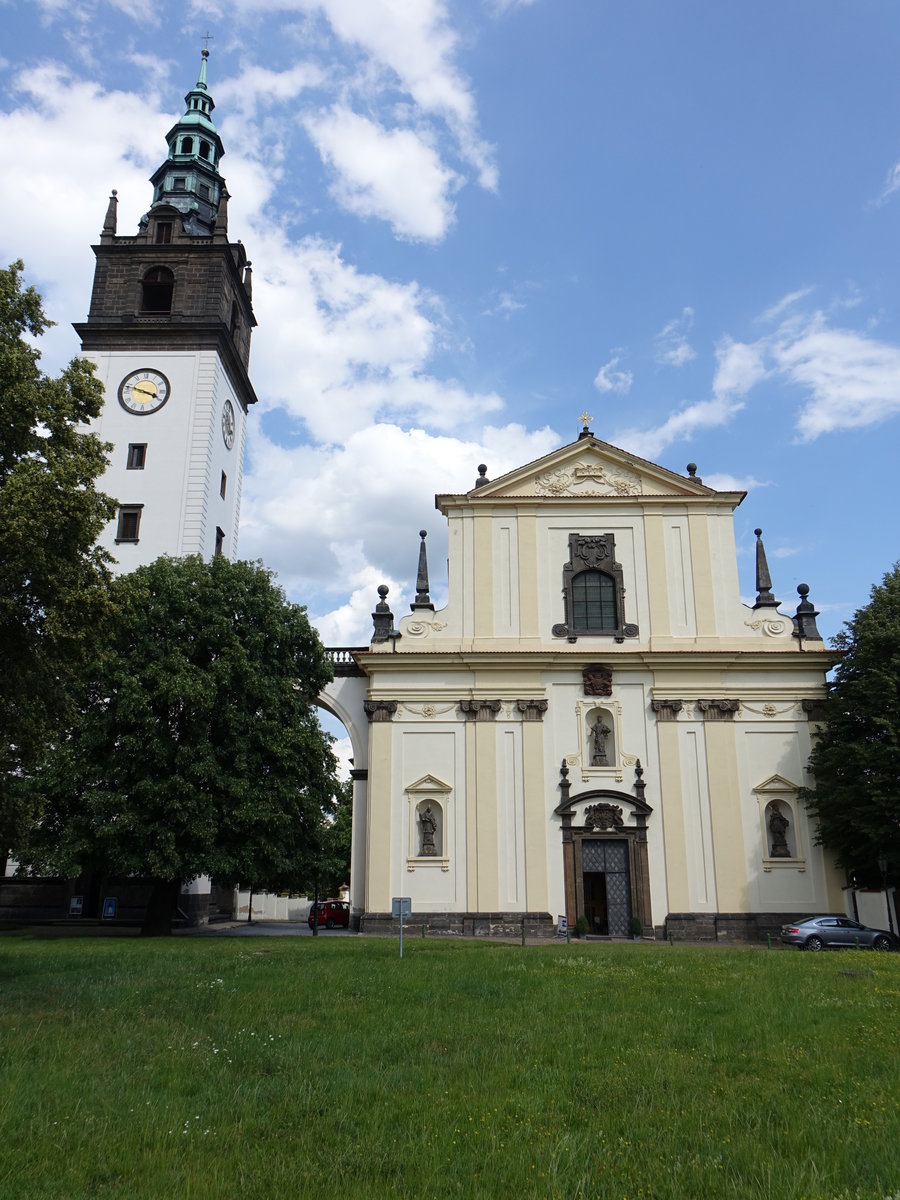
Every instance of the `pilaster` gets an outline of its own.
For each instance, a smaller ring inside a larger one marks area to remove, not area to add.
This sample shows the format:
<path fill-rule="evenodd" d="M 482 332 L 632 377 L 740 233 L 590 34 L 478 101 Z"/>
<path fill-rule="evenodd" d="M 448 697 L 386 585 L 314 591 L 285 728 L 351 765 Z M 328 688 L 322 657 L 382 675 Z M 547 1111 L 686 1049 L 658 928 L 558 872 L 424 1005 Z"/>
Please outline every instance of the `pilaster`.
<path fill-rule="evenodd" d="M 746 876 L 746 853 L 741 815 L 740 788 L 734 726 L 731 721 L 716 720 L 705 723 L 707 772 L 709 790 L 716 888 L 719 911 L 729 913 L 748 911 L 749 897 Z"/>
<path fill-rule="evenodd" d="M 393 755 L 393 727 L 389 720 L 372 720 L 369 731 L 369 772 L 367 838 L 367 858 L 368 870 L 365 885 L 365 908 L 367 912 L 389 912 L 391 905 L 391 832 L 394 827 L 392 805 Z"/>

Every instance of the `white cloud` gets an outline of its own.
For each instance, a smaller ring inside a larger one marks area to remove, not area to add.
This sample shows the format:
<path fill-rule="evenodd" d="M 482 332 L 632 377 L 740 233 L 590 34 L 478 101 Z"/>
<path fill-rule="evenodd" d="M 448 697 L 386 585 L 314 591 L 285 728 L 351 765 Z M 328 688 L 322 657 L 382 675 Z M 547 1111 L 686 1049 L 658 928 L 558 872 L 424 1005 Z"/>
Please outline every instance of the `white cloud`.
<path fill-rule="evenodd" d="M 414 283 L 396 283 L 357 271 L 341 258 L 340 247 L 311 237 L 292 244 L 279 231 L 260 221 L 252 235 L 254 250 L 254 306 L 260 326 L 254 338 L 254 380 L 267 408 L 279 407 L 304 422 L 315 441 L 341 442 L 349 430 L 356 430 L 386 416 L 451 432 L 482 425 L 485 415 L 503 408 L 499 395 L 469 391 L 454 380 L 440 380 L 428 373 L 428 364 L 443 331 L 443 318 L 437 298 Z"/>
<path fill-rule="evenodd" d="M 889 171 L 882 186 L 882 188 L 874 202 L 876 206 L 880 207 L 889 201 L 892 196 L 900 189 L 900 162 L 897 162 Z"/>
<path fill-rule="evenodd" d="M 78 80 L 59 67 L 49 64 L 19 73 L 13 85 L 20 104 L 14 112 L 0 113 L 0 157 L 6 168 L 0 175 L 0 251 L 5 262 L 20 257 L 25 261 L 27 277 L 42 291 L 48 312 L 59 324 L 42 338 L 47 370 L 53 370 L 77 351 L 77 342 L 68 322 L 87 314 L 94 258 L 90 250 L 102 227 L 111 187 L 118 191 L 121 232 L 127 220 L 136 228 L 138 217 L 149 206 L 148 176 L 164 154 L 165 136 L 174 114 L 160 111 L 152 84 L 146 95 L 102 91 L 97 85 Z"/>
<path fill-rule="evenodd" d="M 749 344 L 737 342 L 726 336 L 720 342 L 716 348 L 716 370 L 713 382 L 713 392 L 718 397 L 740 397 L 746 395 L 748 391 L 766 375 L 762 343 Z"/>
<path fill-rule="evenodd" d="M 357 646 L 369 644 L 373 627 L 371 614 L 379 598 L 377 588 L 384 583 L 389 589 L 387 599 L 397 622 L 408 610 L 409 600 L 400 585 L 379 568 L 373 566 L 365 560 L 361 541 L 348 545 L 333 544 L 330 549 L 337 562 L 343 590 L 348 593 L 348 599 L 336 608 L 326 613 L 310 617 L 324 644 L 331 646 Z"/>
<path fill-rule="evenodd" d="M 248 117 L 255 117 L 261 109 L 295 99 L 305 90 L 321 86 L 328 80 L 328 74 L 321 65 L 303 61 L 284 71 L 275 71 L 259 65 L 245 65 L 237 76 L 216 82 L 215 91 L 217 106 L 228 112 L 229 124 L 235 114 L 240 113 Z"/>
<path fill-rule="evenodd" d="M 760 481 L 753 476 L 737 477 L 727 473 L 712 473 L 708 475 L 703 474 L 702 479 L 704 484 L 718 491 L 744 491 L 749 492 L 756 489 L 770 486 L 769 481 Z"/>
<path fill-rule="evenodd" d="M 817 314 L 798 335 L 780 339 L 774 349 L 774 360 L 784 377 L 808 391 L 809 398 L 801 409 L 796 425 L 801 441 L 810 441 L 825 433 L 869 426 L 900 413 L 900 347 L 876 340 L 850 330 L 829 328 L 821 314 Z"/>
<path fill-rule="evenodd" d="M 364 617 L 369 626 L 378 583 L 385 582 L 391 587 L 391 604 L 398 592 L 407 605 L 414 591 L 420 529 L 429 530 L 427 545 L 433 596 L 445 587 L 447 546 L 445 521 L 432 506 L 435 492 L 462 493 L 474 486 L 478 463 L 487 462 L 491 479 L 544 454 L 558 444 L 558 436 L 548 428 L 528 433 L 520 424 L 484 428 L 470 440 L 382 423 L 351 433 L 343 445 L 286 447 L 277 445 L 262 433 L 254 416 L 242 502 L 240 556 L 263 559 L 276 572 L 287 591 L 323 615 L 317 619 L 341 645 L 354 642 L 350 634 Z M 348 591 L 361 595 L 347 599 Z"/>
<path fill-rule="evenodd" d="M 408 129 L 387 130 L 341 105 L 336 105 L 330 111 L 305 118 L 305 127 L 321 155 L 338 173 L 331 193 L 342 207 L 362 217 L 377 217 L 389 221 L 397 235 L 412 240 L 439 241 L 455 219 L 452 197 L 463 181 L 458 175 L 444 166 L 435 150 L 416 133 Z"/>
<path fill-rule="evenodd" d="M 441 118 L 453 133 L 463 159 L 476 169 L 480 186 L 495 191 L 499 179 L 493 149 L 480 135 L 474 97 L 469 83 L 454 62 L 460 38 L 450 22 L 445 0 L 237 0 L 236 7 L 254 21 L 266 12 L 291 12 L 324 15 L 336 36 L 347 45 L 360 47 L 376 66 L 390 73 L 423 113 Z"/>
<path fill-rule="evenodd" d="M 489 7 L 498 15 L 502 15 L 514 9 L 528 7 L 537 2 L 537 0 L 488 0 Z"/>
<path fill-rule="evenodd" d="M 512 293 L 505 291 L 500 293 L 496 304 L 482 311 L 484 316 L 501 316 L 507 319 L 515 312 L 523 310 L 526 306 L 514 297 Z"/>
<path fill-rule="evenodd" d="M 771 322 L 782 316 L 788 309 L 793 307 L 813 292 L 814 288 L 810 286 L 806 286 L 788 293 L 774 304 L 763 311 L 756 320 L 765 323 Z"/>
<path fill-rule="evenodd" d="M 682 366 L 696 357 L 696 352 L 688 343 L 688 335 L 694 324 L 694 309 L 686 305 L 680 316 L 667 323 L 655 338 L 655 355 L 658 363 L 678 367 Z"/>
<path fill-rule="evenodd" d="M 764 316 L 785 316 L 777 330 L 749 344 L 724 336 L 716 347 L 716 367 L 712 383 L 713 398 L 688 405 L 650 430 L 627 429 L 618 435 L 620 444 L 652 459 L 674 441 L 684 439 L 701 430 L 723 426 L 744 408 L 746 395 L 762 380 L 775 379 L 801 389 L 806 395 L 794 422 L 800 441 L 811 441 L 826 433 L 871 426 L 900 413 L 900 347 L 860 332 L 830 326 L 826 313 L 792 311 L 810 289 L 803 289 L 789 294 L 765 312 Z M 853 308 L 858 304 L 858 295 L 853 293 Z"/>
<path fill-rule="evenodd" d="M 633 383 L 633 373 L 629 370 L 616 370 L 620 360 L 620 355 L 614 355 L 609 361 L 600 368 L 594 380 L 594 386 L 600 393 L 607 393 L 611 392 L 622 395 L 627 395 Z"/>
<path fill-rule="evenodd" d="M 613 437 L 615 444 L 649 459 L 656 459 L 666 447 L 675 441 L 687 439 L 699 430 L 723 426 L 743 405 L 739 402 L 735 403 L 723 397 L 718 397 L 694 403 L 675 413 L 659 426 L 648 430 L 626 429 L 619 432 Z"/>

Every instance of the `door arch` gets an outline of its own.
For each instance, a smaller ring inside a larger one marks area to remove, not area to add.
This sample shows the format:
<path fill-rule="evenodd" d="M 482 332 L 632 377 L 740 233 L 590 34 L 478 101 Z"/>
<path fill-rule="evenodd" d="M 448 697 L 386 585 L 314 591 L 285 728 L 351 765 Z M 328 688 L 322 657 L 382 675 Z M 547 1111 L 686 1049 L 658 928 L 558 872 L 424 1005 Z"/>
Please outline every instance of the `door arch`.
<path fill-rule="evenodd" d="M 571 795 L 565 765 L 560 786 L 563 798 L 554 811 L 561 819 L 566 915 L 571 928 L 582 915 L 589 920 L 591 931 L 614 936 L 629 936 L 633 917 L 638 917 L 643 932 L 652 933 L 652 914 L 650 900 L 647 821 L 653 810 L 643 799 L 618 790 L 595 789 Z M 643 792 L 643 783 L 639 775 L 637 786 Z"/>

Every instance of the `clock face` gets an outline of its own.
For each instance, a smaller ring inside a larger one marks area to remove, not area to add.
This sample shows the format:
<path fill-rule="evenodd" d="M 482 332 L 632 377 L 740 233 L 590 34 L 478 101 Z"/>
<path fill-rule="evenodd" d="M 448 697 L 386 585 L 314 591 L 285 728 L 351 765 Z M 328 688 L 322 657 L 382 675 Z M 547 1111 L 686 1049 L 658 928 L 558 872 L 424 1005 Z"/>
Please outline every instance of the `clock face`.
<path fill-rule="evenodd" d="M 120 404 L 129 412 L 136 415 L 146 415 L 156 412 L 167 402 L 171 391 L 168 379 L 161 373 L 152 369 L 134 371 L 125 377 L 119 387 L 118 396 Z"/>
<path fill-rule="evenodd" d="M 222 412 L 222 429 L 223 437 L 226 447 L 230 450 L 234 444 L 236 427 L 236 422 L 234 409 L 230 400 L 226 400 Z"/>

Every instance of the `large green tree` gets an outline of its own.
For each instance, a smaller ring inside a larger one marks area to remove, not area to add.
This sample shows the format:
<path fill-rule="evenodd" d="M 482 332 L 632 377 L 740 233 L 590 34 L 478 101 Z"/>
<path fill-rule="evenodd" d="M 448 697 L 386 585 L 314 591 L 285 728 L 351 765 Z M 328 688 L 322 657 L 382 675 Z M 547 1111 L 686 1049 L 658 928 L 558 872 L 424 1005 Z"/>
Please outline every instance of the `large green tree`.
<path fill-rule="evenodd" d="M 880 877 L 878 858 L 886 858 L 893 879 L 900 873 L 900 563 L 896 565 L 872 591 L 870 601 L 853 616 L 833 642 L 844 653 L 829 689 L 828 716 L 811 754 L 810 769 L 816 780 L 815 790 L 803 792 L 807 806 L 819 824 L 818 841 L 835 852 L 838 864 L 859 876 L 861 882 L 876 882 Z"/>
<path fill-rule="evenodd" d="M 23 821 L 28 820 L 27 795 L 22 782 L 69 712 L 72 676 L 96 637 L 101 635 L 107 611 L 107 556 L 95 545 L 100 532 L 115 510 L 114 502 L 96 490 L 95 482 L 105 469 L 107 447 L 82 427 L 100 412 L 104 392 L 89 363 L 75 359 L 57 379 L 46 376 L 39 368 L 40 352 L 31 339 L 39 337 L 48 326 L 37 291 L 22 284 L 22 262 L 0 271 L 0 869 Z"/>
<path fill-rule="evenodd" d="M 165 931 L 182 881 L 201 874 L 274 890 L 309 879 L 322 855 L 337 785 L 329 737 L 319 727 L 313 704 L 320 689 L 331 677 L 330 663 L 302 607 L 289 603 L 262 566 L 215 557 L 210 563 L 194 556 L 183 559 L 162 558 L 114 581 L 111 589 L 118 614 L 108 630 L 108 641 L 85 677 L 79 719 L 35 779 L 42 798 L 42 814 L 19 858 L 35 869 L 75 877 L 88 872 L 149 878 L 155 882 L 145 930 Z"/>

